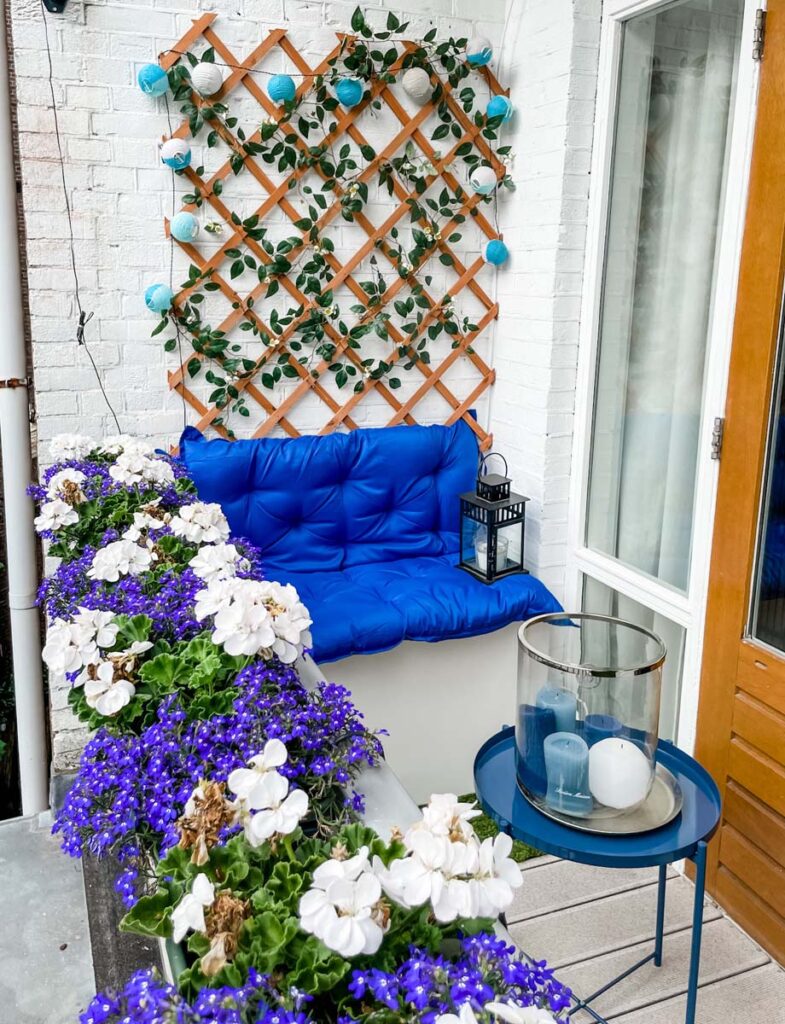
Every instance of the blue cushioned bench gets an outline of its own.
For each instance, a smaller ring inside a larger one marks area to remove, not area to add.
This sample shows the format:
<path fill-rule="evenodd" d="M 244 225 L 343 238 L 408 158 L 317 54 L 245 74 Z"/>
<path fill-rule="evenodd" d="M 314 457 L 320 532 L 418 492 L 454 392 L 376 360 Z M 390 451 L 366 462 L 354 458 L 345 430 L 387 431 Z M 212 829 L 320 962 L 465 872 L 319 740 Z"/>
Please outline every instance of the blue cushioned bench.
<path fill-rule="evenodd" d="M 262 549 L 267 577 L 294 584 L 313 617 L 313 656 L 318 663 L 387 650 L 407 639 L 432 642 L 487 633 L 530 616 L 561 608 L 543 583 L 529 575 L 511 576 L 487 586 L 456 567 L 459 548 L 459 493 L 474 489 L 478 460 L 476 437 L 464 422 L 448 427 L 401 426 L 291 439 L 208 440 L 192 427 L 182 433 L 180 455 L 192 476 L 202 500 L 220 503 L 236 536 L 245 536 Z"/>

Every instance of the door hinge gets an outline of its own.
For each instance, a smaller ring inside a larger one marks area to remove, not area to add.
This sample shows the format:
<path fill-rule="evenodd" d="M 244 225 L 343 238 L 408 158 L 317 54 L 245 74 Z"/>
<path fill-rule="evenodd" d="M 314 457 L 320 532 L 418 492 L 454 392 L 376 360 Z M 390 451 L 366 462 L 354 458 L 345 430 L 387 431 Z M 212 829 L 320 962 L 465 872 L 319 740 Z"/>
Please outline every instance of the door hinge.
<path fill-rule="evenodd" d="M 766 9 L 760 8 L 756 10 L 754 26 L 752 56 L 754 61 L 758 62 L 762 60 L 764 48 L 766 17 Z"/>
<path fill-rule="evenodd" d="M 715 417 L 711 440 L 711 460 L 719 460 L 721 456 L 724 434 L 725 419 L 722 417 Z"/>

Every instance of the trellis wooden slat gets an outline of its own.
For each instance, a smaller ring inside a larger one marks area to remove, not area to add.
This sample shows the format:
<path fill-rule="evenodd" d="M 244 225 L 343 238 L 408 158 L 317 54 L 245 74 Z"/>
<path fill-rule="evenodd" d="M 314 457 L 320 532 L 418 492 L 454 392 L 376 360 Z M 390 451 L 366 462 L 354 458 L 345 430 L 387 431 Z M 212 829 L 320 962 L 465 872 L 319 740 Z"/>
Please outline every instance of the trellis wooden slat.
<path fill-rule="evenodd" d="M 253 400 L 264 416 L 251 433 L 259 438 L 279 427 L 292 438 L 301 434 L 290 417 L 306 394 L 315 394 L 330 414 L 319 432 L 328 433 L 340 427 L 357 428 L 352 412 L 375 390 L 392 409 L 388 424 L 416 423 L 412 410 L 434 390 L 449 406 L 448 424 L 464 419 L 478 437 L 482 449 L 489 448 L 492 438 L 469 413 L 473 405 L 495 381 L 495 374 L 472 345 L 498 315 L 498 307 L 476 278 L 485 263 L 480 257 L 466 267 L 446 239 L 456 227 L 454 219 L 442 227 L 433 251 L 449 256 L 456 279 L 446 292 L 454 299 L 465 287 L 484 307 L 475 330 L 461 337 L 436 367 L 417 360 L 413 363 L 423 380 L 404 402 L 396 396 L 384 379 L 365 379 L 364 387 L 340 403 L 320 381 L 330 364 L 343 358 L 362 372 L 361 356 L 331 324 L 325 329 L 335 350 L 330 359 L 322 359 L 313 369 L 302 365 L 287 345 L 315 305 L 286 274 L 277 280 L 303 312 L 276 336 L 251 304 L 267 293 L 268 281 L 259 282 L 243 297 L 221 274 L 227 251 L 244 245 L 263 266 L 272 262 L 263 247 L 232 221 L 228 204 L 213 192 L 218 181 L 224 184 L 234 175 L 229 158 L 206 179 L 189 167 L 184 174 L 201 197 L 231 230 L 227 240 L 206 260 L 194 245 L 179 243 L 191 262 L 213 282 L 234 307 L 217 328 L 227 334 L 245 319 L 252 323 L 272 341 L 255 357 L 253 370 L 235 383 L 237 390 Z M 335 125 L 325 139 L 333 144 L 346 134 L 358 147 L 368 144 L 357 120 L 373 99 L 381 99 L 401 126 L 389 141 L 359 173 L 355 181 L 369 183 L 378 175 L 381 165 L 392 159 L 409 140 L 416 145 L 435 170 L 426 179 L 428 189 L 441 179 L 460 204 L 456 211 L 475 224 L 488 239 L 499 235 L 479 208 L 482 196 L 467 195 L 449 167 L 458 148 L 468 142 L 502 175 L 505 171 L 476 125 L 466 116 L 449 83 L 440 78 L 442 97 L 463 133 L 443 157 L 439 157 L 421 129 L 435 108 L 431 100 L 410 116 L 385 82 L 372 81 L 365 99 L 353 109 L 334 111 Z M 342 43 L 312 69 L 281 28 L 270 32 L 243 61 L 238 59 L 213 28 L 216 14 L 206 14 L 196 20 L 174 47 L 162 55 L 160 63 L 167 71 L 203 38 L 229 70 L 220 91 L 206 102 L 194 94 L 193 101 L 201 107 L 227 98 L 241 85 L 266 114 L 276 117 L 288 133 L 298 136 L 294 145 L 306 153 L 309 145 L 253 78 L 254 68 L 278 47 L 304 78 L 297 90 L 298 99 L 312 88 L 313 75 L 325 74 Z M 387 307 L 404 288 L 416 285 L 430 254 L 413 274 L 402 278 L 387 235 L 410 211 L 410 200 L 418 198 L 393 174 L 393 193 L 398 205 L 378 228 L 362 211 L 354 215 L 354 222 L 368 237 L 342 265 L 333 254 L 325 253 L 334 277 L 326 285 L 334 290 L 343 284 L 367 307 L 367 295 L 354 276 L 371 253 L 379 251 L 396 270 L 396 278 L 384 292 L 383 305 Z M 245 155 L 244 164 L 266 195 L 255 211 L 260 222 L 278 208 L 292 223 L 292 230 L 308 245 L 307 234 L 293 226 L 304 215 L 290 202 L 291 184 L 311 173 L 327 178 L 320 166 L 296 168 L 278 185 L 251 156 Z M 199 429 L 211 428 L 227 437 L 220 407 L 204 404 L 187 385 L 187 367 L 192 358 L 205 359 L 191 352 L 169 377 L 169 383 L 197 413 Z M 389 340 L 394 349 L 384 358 L 392 366 L 414 354 L 417 341 L 440 314 L 441 304 L 421 288 L 429 306 L 415 335 L 402 334 L 391 318 L 387 323 Z M 285 356 L 299 378 L 278 405 L 256 385 L 256 379 L 272 358 Z M 442 378 L 462 357 L 477 370 L 480 379 L 467 396 L 457 397 Z M 338 181 L 332 191 L 332 201 L 315 222 L 320 233 L 341 213 L 342 187 Z M 232 152 L 243 153 L 242 144 L 220 119 L 206 118 Z M 175 297 L 175 310 L 180 311 L 199 283 L 182 289 Z M 414 44 L 407 42 L 391 71 L 396 74 Z M 481 72 L 496 93 L 504 92 L 486 67 Z M 172 134 L 186 138 L 189 128 L 187 117 Z M 368 308 L 356 323 L 372 318 L 381 307 Z M 245 141 L 262 140 L 260 128 Z"/>

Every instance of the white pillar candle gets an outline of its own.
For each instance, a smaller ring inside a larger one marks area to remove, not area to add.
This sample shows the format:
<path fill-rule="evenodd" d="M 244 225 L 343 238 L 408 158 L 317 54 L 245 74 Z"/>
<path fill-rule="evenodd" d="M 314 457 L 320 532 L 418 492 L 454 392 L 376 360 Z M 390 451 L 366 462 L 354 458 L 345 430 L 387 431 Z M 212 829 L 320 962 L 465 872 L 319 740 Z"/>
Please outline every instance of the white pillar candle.
<path fill-rule="evenodd" d="M 652 766 L 643 752 L 631 740 L 612 737 L 596 742 L 589 750 L 589 787 L 591 794 L 597 802 L 611 809 L 624 810 L 630 809 L 642 803 L 648 795 L 652 780 Z"/>

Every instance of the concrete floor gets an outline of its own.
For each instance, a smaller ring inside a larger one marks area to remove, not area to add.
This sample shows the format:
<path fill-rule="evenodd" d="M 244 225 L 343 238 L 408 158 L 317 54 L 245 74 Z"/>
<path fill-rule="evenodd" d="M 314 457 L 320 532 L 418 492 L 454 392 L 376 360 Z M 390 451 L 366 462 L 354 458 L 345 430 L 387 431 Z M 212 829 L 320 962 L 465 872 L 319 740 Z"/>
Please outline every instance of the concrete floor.
<path fill-rule="evenodd" d="M 57 839 L 51 836 L 49 815 L 37 819 L 21 818 L 0 823 L 0 876 L 2 880 L 0 945 L 0 1024 L 77 1024 L 78 1016 L 95 993 L 91 948 L 81 863 L 62 854 Z"/>

